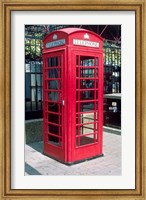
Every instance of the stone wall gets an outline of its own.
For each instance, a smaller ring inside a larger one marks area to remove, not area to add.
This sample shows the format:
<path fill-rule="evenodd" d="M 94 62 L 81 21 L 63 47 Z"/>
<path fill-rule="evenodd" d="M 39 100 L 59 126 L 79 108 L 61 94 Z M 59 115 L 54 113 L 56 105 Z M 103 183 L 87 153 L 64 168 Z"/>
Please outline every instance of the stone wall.
<path fill-rule="evenodd" d="M 25 130 L 26 144 L 32 143 L 40 141 L 44 140 L 43 139 L 43 121 L 42 119 L 38 119 L 36 120 L 26 120 L 25 123 Z"/>

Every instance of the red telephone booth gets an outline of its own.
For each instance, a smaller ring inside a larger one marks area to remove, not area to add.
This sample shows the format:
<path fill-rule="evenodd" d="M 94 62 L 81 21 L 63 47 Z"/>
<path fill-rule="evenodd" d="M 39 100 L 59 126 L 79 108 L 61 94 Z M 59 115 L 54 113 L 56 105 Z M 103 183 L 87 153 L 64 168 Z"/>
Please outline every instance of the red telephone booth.
<path fill-rule="evenodd" d="M 49 156 L 57 160 L 67 164 L 72 164 L 84 160 L 103 155 L 102 152 L 103 112 L 103 59 L 102 38 L 93 32 L 84 29 L 74 28 L 67 28 L 55 31 L 46 36 L 43 42 L 43 87 L 44 109 L 44 153 Z"/>

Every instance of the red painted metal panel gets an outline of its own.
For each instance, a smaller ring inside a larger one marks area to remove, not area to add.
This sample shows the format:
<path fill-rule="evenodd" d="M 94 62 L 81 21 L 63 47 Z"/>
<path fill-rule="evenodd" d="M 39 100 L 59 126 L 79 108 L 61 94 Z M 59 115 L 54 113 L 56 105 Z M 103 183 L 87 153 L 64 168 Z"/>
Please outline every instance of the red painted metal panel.
<path fill-rule="evenodd" d="M 102 155 L 103 110 L 103 61 L 102 38 L 89 30 L 69 28 L 70 29 L 61 29 L 50 34 L 44 39 L 43 58 L 43 86 L 44 108 L 44 153 L 64 163 L 71 163 Z M 50 88 L 51 82 L 58 83 L 57 88 Z M 50 106 L 56 104 L 56 108 L 50 108 Z"/>

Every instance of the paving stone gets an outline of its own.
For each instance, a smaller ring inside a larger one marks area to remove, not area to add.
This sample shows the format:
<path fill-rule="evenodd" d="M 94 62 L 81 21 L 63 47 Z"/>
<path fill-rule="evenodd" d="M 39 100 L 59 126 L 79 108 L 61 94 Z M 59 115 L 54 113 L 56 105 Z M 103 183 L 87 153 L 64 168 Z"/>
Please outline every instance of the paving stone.
<path fill-rule="evenodd" d="M 57 175 L 69 175 L 67 176 L 74 175 L 106 175 L 121 175 L 121 135 L 117 135 L 109 133 L 104 132 L 104 137 L 103 150 L 104 156 L 99 158 L 97 158 L 80 163 L 70 166 L 65 165 L 53 159 L 48 157 L 43 154 L 43 141 L 30 144 L 26 144 L 25 147 L 25 160 L 26 164 L 25 171 L 25 175 Z"/>

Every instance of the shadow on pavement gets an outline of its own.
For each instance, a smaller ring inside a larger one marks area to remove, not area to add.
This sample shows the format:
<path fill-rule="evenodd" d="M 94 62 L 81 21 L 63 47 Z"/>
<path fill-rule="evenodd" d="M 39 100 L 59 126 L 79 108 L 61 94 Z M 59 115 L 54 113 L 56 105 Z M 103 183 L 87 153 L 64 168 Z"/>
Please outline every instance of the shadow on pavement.
<path fill-rule="evenodd" d="M 30 175 L 42 175 L 42 174 L 32 167 L 25 162 L 25 172 Z"/>
<path fill-rule="evenodd" d="M 39 142 L 26 144 L 35 150 L 43 154 L 43 141 Z"/>

